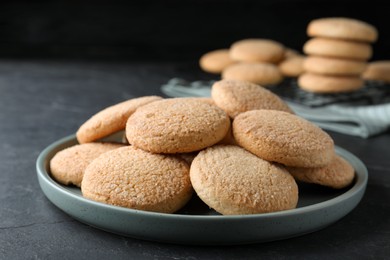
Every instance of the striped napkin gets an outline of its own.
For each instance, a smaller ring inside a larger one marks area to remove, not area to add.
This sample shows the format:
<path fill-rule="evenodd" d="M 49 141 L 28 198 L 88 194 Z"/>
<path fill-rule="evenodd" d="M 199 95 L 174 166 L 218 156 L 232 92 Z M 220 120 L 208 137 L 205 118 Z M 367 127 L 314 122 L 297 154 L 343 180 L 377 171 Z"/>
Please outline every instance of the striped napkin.
<path fill-rule="evenodd" d="M 305 92 L 298 87 L 295 79 L 289 79 L 276 86 L 269 87 L 269 89 L 286 101 L 296 114 L 314 123 L 324 129 L 350 135 L 359 136 L 365 138 L 385 132 L 390 129 L 390 86 L 380 82 L 367 82 L 366 86 L 360 90 L 353 93 L 339 94 L 317 94 Z M 211 87 L 214 81 L 199 81 L 189 82 L 185 80 L 177 78 L 173 78 L 161 87 L 161 91 L 166 95 L 170 97 L 210 97 Z"/>

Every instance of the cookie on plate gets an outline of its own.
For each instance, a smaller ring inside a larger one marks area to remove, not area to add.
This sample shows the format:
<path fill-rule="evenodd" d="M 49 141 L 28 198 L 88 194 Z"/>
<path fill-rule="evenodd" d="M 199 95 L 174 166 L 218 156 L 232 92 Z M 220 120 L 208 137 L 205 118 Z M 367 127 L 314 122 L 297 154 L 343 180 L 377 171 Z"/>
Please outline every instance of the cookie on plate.
<path fill-rule="evenodd" d="M 216 105 L 221 108 L 232 118 L 243 112 L 258 109 L 269 109 L 285 111 L 292 113 L 292 111 L 285 102 L 272 92 L 256 84 L 244 81 L 234 80 L 222 80 L 213 84 L 211 92 L 211 95 Z"/>
<path fill-rule="evenodd" d="M 312 38 L 304 44 L 303 48 L 306 55 L 313 55 L 334 57 L 351 59 L 362 60 L 369 60 L 372 56 L 372 49 L 371 45 L 367 43 L 355 42 L 348 41 L 335 39 L 325 38 Z"/>
<path fill-rule="evenodd" d="M 230 50 L 230 55 L 231 59 L 236 61 L 243 62 L 254 62 L 277 63 L 281 61 L 284 57 L 285 51 L 284 46 L 278 42 L 272 40 L 266 39 L 246 39 L 235 42 L 231 45 Z"/>
<path fill-rule="evenodd" d="M 50 161 L 50 171 L 53 178 L 60 183 L 67 185 L 74 185 L 80 187 L 83 178 L 84 172 L 89 163 L 102 154 L 111 150 L 119 148 L 124 146 L 123 144 L 109 143 L 87 143 L 85 144 L 80 144 L 72 146 L 58 152 L 54 156 Z"/>
<path fill-rule="evenodd" d="M 337 76 L 323 75 L 311 73 L 303 73 L 298 79 L 298 84 L 300 88 L 310 92 L 317 93 L 339 93 L 352 92 L 360 89 L 364 86 L 364 81 L 358 76 Z"/>
<path fill-rule="evenodd" d="M 353 75 L 361 75 L 367 67 L 367 63 L 364 61 L 345 59 L 335 58 L 316 56 L 308 56 L 303 64 L 304 71 L 314 73 L 325 75 L 346 75 L 344 76 Z"/>
<path fill-rule="evenodd" d="M 350 185 L 353 181 L 355 176 L 355 172 L 353 167 L 344 159 L 338 155 L 335 155 L 332 161 L 327 165 L 323 167 L 315 168 L 305 168 L 287 167 L 287 169 L 290 173 L 296 180 L 304 182 L 317 184 L 335 189 L 339 189 L 344 188 Z"/>
<path fill-rule="evenodd" d="M 168 213 L 172 213 L 178 210 L 186 204 L 191 197 L 193 192 L 189 175 L 189 166 L 185 161 L 175 156 L 157 154 L 153 154 L 131 146 L 127 146 L 102 154 L 87 167 L 81 187 L 83 196 L 92 200 L 118 206 L 141 210 Z"/>
<path fill-rule="evenodd" d="M 158 96 L 147 96 L 145 97 L 135 98 L 117 104 L 106 108 L 100 111 L 94 115 L 84 123 L 81 125 L 76 134 L 77 139 L 79 143 L 85 143 L 92 142 L 110 135 L 119 131 L 124 130 L 127 120 L 131 114 L 135 112 L 136 109 L 146 104 L 163 99 Z"/>
<path fill-rule="evenodd" d="M 368 42 L 371 43 L 376 41 L 378 37 L 378 33 L 376 28 L 372 25 L 362 21 L 354 19 L 342 17 L 330 17 L 328 18 L 323 18 L 312 20 L 309 24 L 307 28 L 307 32 L 308 36 L 315 37 L 321 37 L 342 39 L 354 41 Z"/>
<path fill-rule="evenodd" d="M 293 114 L 281 111 L 271 110 L 252 110 L 238 115 L 233 122 L 233 134 L 236 141 L 239 145 L 256 155 L 266 160 L 280 163 L 288 166 L 303 167 L 321 167 L 326 165 L 330 162 L 334 155 L 334 143 L 331 137 L 325 132 L 317 126 L 306 120 Z"/>
<path fill-rule="evenodd" d="M 292 176 L 281 166 L 264 160 L 237 146 L 233 146 L 217 145 L 206 149 L 200 152 L 195 158 L 191 165 L 190 172 L 191 183 L 198 196 L 210 207 L 222 214 L 227 215 L 252 214 L 278 211 L 292 209 L 296 207 L 298 200 L 298 187 Z"/>
<path fill-rule="evenodd" d="M 238 80 L 251 82 L 257 84 L 266 86 L 273 85 L 280 83 L 283 79 L 283 77 L 277 66 L 272 64 L 266 63 L 237 63 L 226 68 L 222 73 L 222 79 Z"/>
<path fill-rule="evenodd" d="M 173 98 L 154 102 L 138 109 L 129 119 L 126 125 L 126 135 L 129 143 L 135 146 L 154 153 L 183 153 L 197 151 L 212 145 L 222 140 L 227 133 L 230 125 L 230 120 L 227 114 L 223 110 L 216 106 L 194 98 Z"/>
<path fill-rule="evenodd" d="M 366 69 L 362 75 L 362 78 L 366 80 L 373 80 L 382 81 L 388 83 L 390 83 L 390 60 L 383 60 L 379 61 L 374 61 L 369 63 Z"/>
<path fill-rule="evenodd" d="M 203 55 L 202 56 L 199 61 L 199 64 L 202 70 L 206 71 L 206 72 L 218 74 L 222 72 L 225 68 L 234 63 L 236 63 L 230 57 L 229 53 L 229 49 L 221 49 L 217 50 L 211 51 Z"/>

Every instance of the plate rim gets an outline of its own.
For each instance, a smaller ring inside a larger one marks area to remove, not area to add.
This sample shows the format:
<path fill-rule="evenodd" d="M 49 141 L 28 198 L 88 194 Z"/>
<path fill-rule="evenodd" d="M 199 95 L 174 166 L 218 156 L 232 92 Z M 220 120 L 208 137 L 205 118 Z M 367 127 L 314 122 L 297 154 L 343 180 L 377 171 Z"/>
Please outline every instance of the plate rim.
<path fill-rule="evenodd" d="M 91 204 L 94 206 L 108 209 L 125 213 L 141 215 L 148 217 L 155 217 L 179 220 L 196 220 L 219 221 L 250 219 L 255 219 L 272 218 L 293 216 L 312 212 L 323 208 L 330 207 L 341 201 L 354 197 L 357 193 L 362 192 L 364 193 L 368 180 L 368 171 L 363 162 L 350 152 L 340 147 L 335 145 L 335 151 L 352 164 L 359 166 L 359 171 L 354 167 L 356 175 L 356 181 L 347 191 L 338 196 L 328 200 L 310 205 L 305 206 L 298 208 L 275 212 L 243 215 L 191 215 L 171 213 L 164 213 L 144 211 L 140 210 L 121 207 L 94 201 L 70 192 L 55 181 L 50 175 L 46 168 L 49 161 L 48 156 L 54 153 L 55 150 L 59 151 L 58 147 L 63 146 L 68 143 L 76 140 L 75 134 L 73 134 L 62 138 L 52 143 L 42 150 L 36 160 L 36 169 L 38 179 L 45 182 L 49 187 L 62 194 L 73 198 L 83 203 Z M 46 193 L 44 192 L 46 197 L 48 197 Z M 41 188 L 42 190 L 42 186 L 40 182 Z"/>

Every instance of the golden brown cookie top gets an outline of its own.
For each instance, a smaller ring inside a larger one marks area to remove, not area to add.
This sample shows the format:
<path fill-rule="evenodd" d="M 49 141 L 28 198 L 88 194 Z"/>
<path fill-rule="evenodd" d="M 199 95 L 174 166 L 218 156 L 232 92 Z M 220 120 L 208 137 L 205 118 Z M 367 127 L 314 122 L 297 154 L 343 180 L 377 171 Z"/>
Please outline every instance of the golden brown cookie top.
<path fill-rule="evenodd" d="M 284 58 L 284 46 L 280 43 L 272 40 L 266 39 L 245 39 L 236 42 L 231 45 L 230 50 L 230 56 L 232 60 L 243 62 L 260 62 L 277 63 Z"/>
<path fill-rule="evenodd" d="M 221 49 L 217 50 L 211 51 L 202 55 L 199 61 L 200 68 L 207 72 L 219 74 L 220 73 L 227 67 L 232 64 L 236 62 L 230 58 L 229 52 L 229 49 Z"/>
<path fill-rule="evenodd" d="M 306 72 L 299 76 L 298 81 L 298 86 L 303 90 L 315 93 L 344 93 L 356 91 L 360 89 L 364 86 L 364 81 L 358 76 L 338 76 L 324 75 Z"/>
<path fill-rule="evenodd" d="M 230 122 L 228 115 L 223 110 L 216 106 L 203 101 L 192 98 L 172 98 L 151 103 L 138 109 L 129 119 L 126 126 L 126 135 L 130 144 L 148 151 L 156 153 L 180 153 L 197 151 L 214 144 L 221 140 L 226 134 L 229 128 Z"/>
<path fill-rule="evenodd" d="M 278 162 L 285 165 L 301 167 L 318 167 L 326 165 L 333 158 L 334 152 L 334 143 L 330 136 L 320 128 L 308 121 L 295 115 L 281 111 L 271 110 L 252 110 L 238 115 L 233 122 L 233 134 L 235 139 L 238 144 L 251 152 L 264 159 L 270 161 Z"/>
<path fill-rule="evenodd" d="M 249 82 L 236 80 L 222 80 L 213 84 L 211 94 L 213 99 L 217 106 L 221 108 L 232 118 L 243 112 L 258 109 L 267 109 L 280 110 L 288 112 L 292 112 L 288 105 L 277 96 L 270 91 L 258 85 Z"/>
<path fill-rule="evenodd" d="M 371 43 L 376 41 L 378 37 L 378 33 L 376 28 L 372 25 L 362 21 L 354 19 L 342 17 L 330 17 L 328 18 L 324 18 L 316 19 L 310 22 L 308 26 L 307 31 L 308 36 L 321 37 L 325 37 L 342 39 L 356 41 L 369 42 Z"/>
<path fill-rule="evenodd" d="M 237 146 L 233 146 L 217 145 L 206 149 L 200 152 L 195 158 L 191 165 L 190 174 L 192 184 L 199 197 L 208 205 L 213 208 L 218 212 L 225 215 L 240 214 L 250 214 L 271 212 L 295 208 L 298 200 L 298 188 L 292 176 L 282 167 L 264 160 Z"/>
<path fill-rule="evenodd" d="M 266 86 L 270 85 L 274 85 L 280 83 L 283 79 L 283 77 L 276 65 L 267 63 L 244 63 L 240 63 L 234 64 L 226 68 L 222 73 L 222 79 L 238 80 L 251 82 L 257 84 Z"/>
<path fill-rule="evenodd" d="M 292 175 L 296 180 L 304 182 L 317 184 L 333 188 L 338 189 L 344 188 L 348 186 L 353 182 L 355 174 L 354 168 L 344 159 L 338 155 L 335 155 L 331 162 L 327 165 L 323 167 L 315 168 L 305 168 L 287 167 L 287 169 Z"/>
<path fill-rule="evenodd" d="M 136 98 L 125 101 L 106 108 L 100 111 L 94 115 L 84 123 L 81 125 L 76 134 L 79 143 L 85 143 L 92 142 L 99 139 L 124 129 L 128 118 L 139 107 L 163 98 L 156 96 L 146 96 L 144 97 Z"/>
<path fill-rule="evenodd" d="M 178 157 L 158 154 L 153 154 L 131 146 L 127 146 L 105 153 L 95 160 L 87 167 L 81 187 L 83 196 L 93 200 L 114 205 L 119 206 L 148 211 L 172 213 L 176 211 L 186 204 L 192 194 L 192 188 L 189 176 L 189 168 L 186 162 Z"/>
<path fill-rule="evenodd" d="M 279 63 L 278 67 L 282 75 L 288 77 L 296 77 L 300 75 L 304 72 L 303 65 L 306 58 L 305 56 L 301 55 L 296 55 L 281 61 L 283 62 Z"/>
<path fill-rule="evenodd" d="M 369 63 L 366 69 L 362 75 L 362 79 L 363 78 L 367 80 L 374 80 L 383 81 L 389 83 L 390 83 L 390 60 L 380 60 L 378 61 L 374 61 Z"/>
<path fill-rule="evenodd" d="M 368 64 L 364 61 L 347 59 L 336 58 L 330 57 L 312 56 L 308 56 L 303 64 L 303 66 L 306 72 L 310 72 L 325 75 L 341 75 L 345 76 L 352 75 L 360 75 L 364 71 Z"/>
<path fill-rule="evenodd" d="M 85 170 L 89 163 L 102 154 L 108 151 L 122 147 L 123 147 L 123 144 L 109 143 L 87 143 L 72 146 L 58 152 L 54 156 L 50 161 L 50 170 L 51 174 L 55 180 L 63 184 L 67 185 L 72 184 L 80 187 Z"/>

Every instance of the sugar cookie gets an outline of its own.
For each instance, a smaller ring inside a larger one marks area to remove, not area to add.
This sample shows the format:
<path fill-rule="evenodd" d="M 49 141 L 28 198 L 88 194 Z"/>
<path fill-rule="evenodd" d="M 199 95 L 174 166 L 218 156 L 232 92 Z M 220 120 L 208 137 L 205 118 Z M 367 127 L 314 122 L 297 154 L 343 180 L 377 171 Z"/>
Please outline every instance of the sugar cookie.
<path fill-rule="evenodd" d="M 166 155 L 154 154 L 136 148 L 132 146 L 127 146 L 102 154 L 87 167 L 81 186 L 82 193 L 84 197 L 100 202 L 134 209 L 168 213 L 172 213 L 178 210 L 188 202 L 193 192 L 189 176 L 189 168 L 186 162 L 178 157 Z"/>
<path fill-rule="evenodd" d="M 367 66 L 367 63 L 363 61 L 335 58 L 315 56 L 308 56 L 303 64 L 304 71 L 314 73 L 325 75 L 346 75 L 344 76 L 353 75 L 360 75 L 364 71 Z"/>
<path fill-rule="evenodd" d="M 358 90 L 363 87 L 364 81 L 360 77 L 356 76 L 335 76 L 323 75 L 311 73 L 303 73 L 298 79 L 298 84 L 300 88 L 310 92 L 317 93 L 333 93 L 352 92 Z"/>
<path fill-rule="evenodd" d="M 163 98 L 156 96 L 147 96 L 145 97 L 135 98 L 117 104 L 106 108 L 100 111 L 94 115 L 84 123 L 81 125 L 76 134 L 77 140 L 81 143 L 85 143 L 92 142 L 99 139 L 107 136 L 114 133 L 125 129 L 126 122 L 130 115 L 139 107 Z"/>
<path fill-rule="evenodd" d="M 284 46 L 281 44 L 275 41 L 267 39 L 245 39 L 236 42 L 231 45 L 230 50 L 230 56 L 232 60 L 243 62 L 258 62 L 277 63 L 284 58 Z"/>
<path fill-rule="evenodd" d="M 362 78 L 366 80 L 374 80 L 383 81 L 387 83 L 390 83 L 390 60 L 381 60 L 383 61 L 378 61 L 370 62 L 362 75 Z"/>
<path fill-rule="evenodd" d="M 283 76 L 290 77 L 296 77 L 303 73 L 303 64 L 305 60 L 305 58 L 304 56 L 296 55 L 283 61 L 278 65 L 279 69 Z"/>
<path fill-rule="evenodd" d="M 212 73 L 218 74 L 222 72 L 225 68 L 234 63 L 236 63 L 230 57 L 229 53 L 229 49 L 218 49 L 220 50 L 215 50 L 207 53 L 202 56 L 199 61 L 200 68 L 207 72 Z"/>
<path fill-rule="evenodd" d="M 232 118 L 243 112 L 258 109 L 269 109 L 285 111 L 292 113 L 292 111 L 285 102 L 272 92 L 256 84 L 244 81 L 234 80 L 222 80 L 213 84 L 211 92 L 212 97 L 217 106 L 221 108 Z"/>
<path fill-rule="evenodd" d="M 237 146 L 231 146 L 217 145 L 206 149 L 202 151 L 197 155 L 192 163 L 190 170 L 190 176 L 193 187 L 197 194 L 206 204 L 220 213 L 226 215 L 251 214 L 271 212 L 292 209 L 296 207 L 298 200 L 298 188 L 293 178 L 282 166 L 274 164 L 264 160 Z"/>
<path fill-rule="evenodd" d="M 216 106 L 193 98 L 173 98 L 154 102 L 139 108 L 129 119 L 126 126 L 126 135 L 129 143 L 135 146 L 154 153 L 181 153 L 197 151 L 212 145 L 220 141 L 227 133 L 230 125 L 230 121 L 228 115 L 223 110 Z"/>
<path fill-rule="evenodd" d="M 305 167 L 320 167 L 324 166 L 330 162 L 334 155 L 334 144 L 332 139 L 328 134 L 312 123 L 304 119 L 293 114 L 274 110 L 252 110 L 238 115 L 233 122 L 233 134 L 235 139 L 238 144 L 249 151 L 266 160 L 280 163 L 288 166 Z"/>

